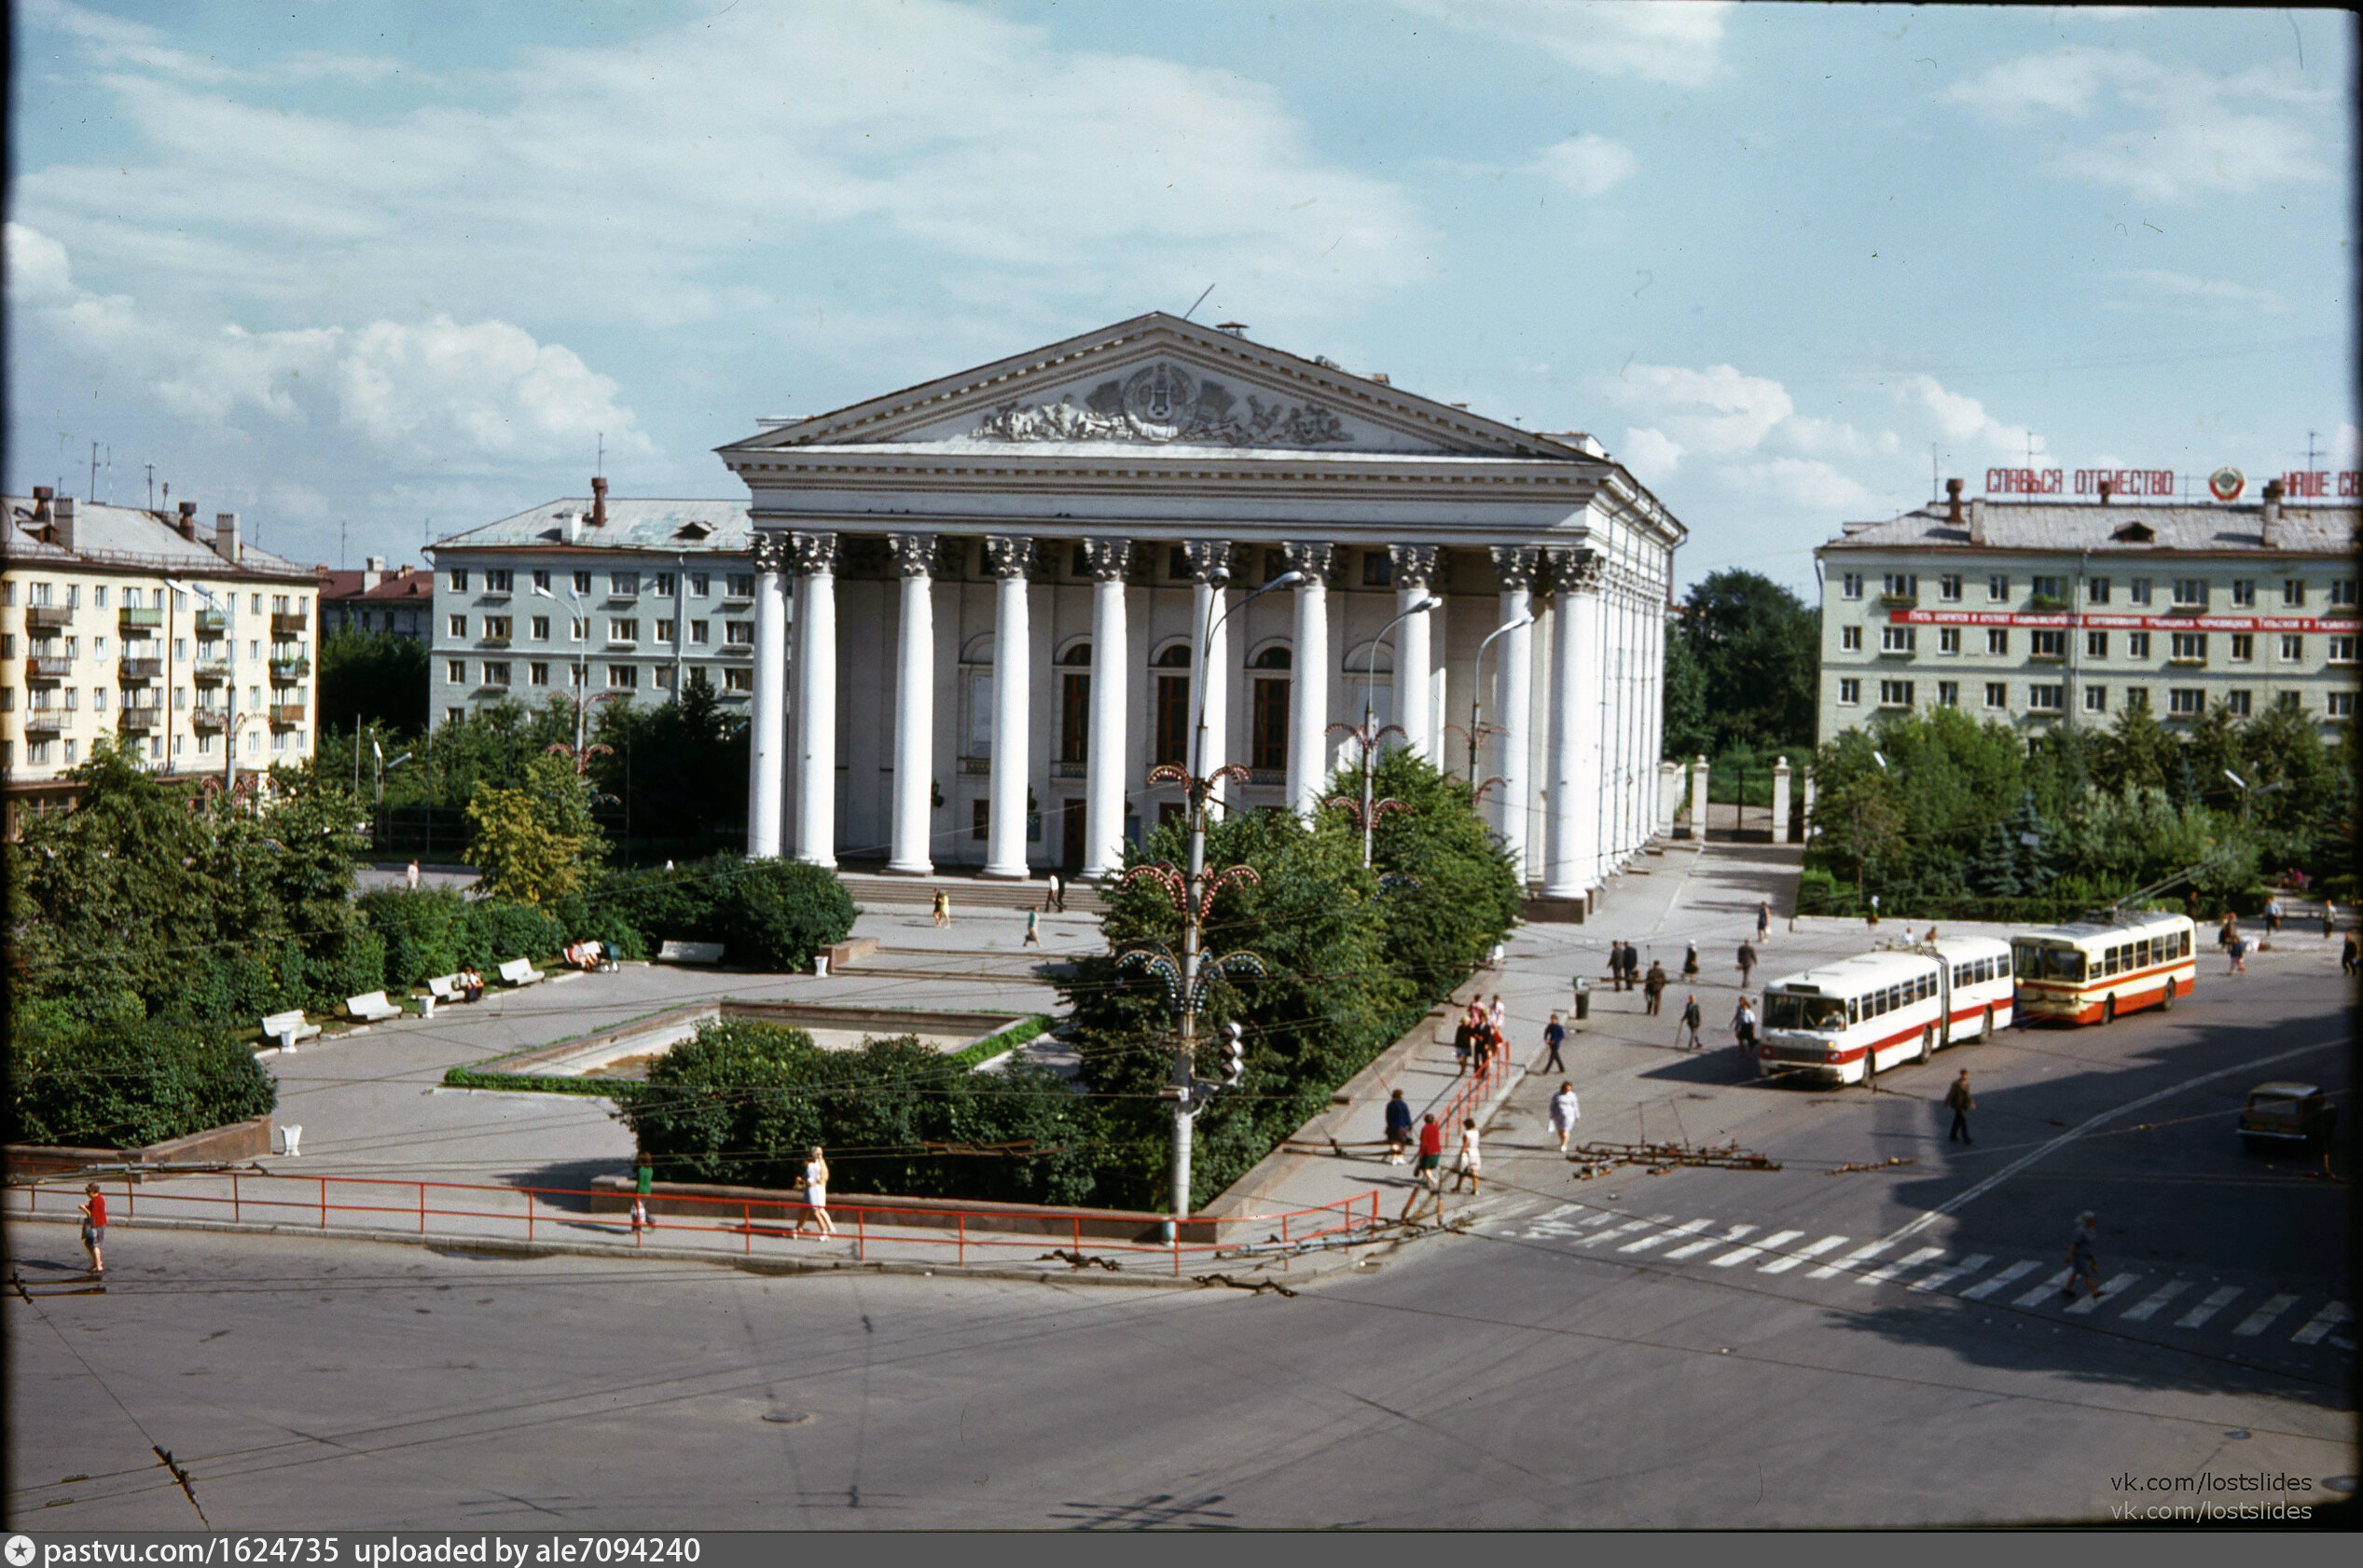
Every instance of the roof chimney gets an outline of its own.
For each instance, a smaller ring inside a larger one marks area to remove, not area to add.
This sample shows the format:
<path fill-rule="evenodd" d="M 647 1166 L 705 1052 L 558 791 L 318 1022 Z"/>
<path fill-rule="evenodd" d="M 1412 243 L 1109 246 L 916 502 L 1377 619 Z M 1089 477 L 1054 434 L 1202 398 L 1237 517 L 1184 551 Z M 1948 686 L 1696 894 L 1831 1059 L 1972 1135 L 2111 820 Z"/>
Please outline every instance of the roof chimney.
<path fill-rule="evenodd" d="M 1983 497 L 1970 497 L 1968 502 L 1968 530 L 1971 545 L 1981 547 L 1987 543 L 1984 515 L 1985 502 Z"/>
<path fill-rule="evenodd" d="M 178 504 L 176 528 L 183 538 L 194 543 L 198 537 L 196 515 L 198 509 L 196 502 L 185 500 Z"/>
<path fill-rule="evenodd" d="M 578 511 L 569 509 L 560 515 L 564 542 L 571 545 L 581 542 L 581 531 L 585 515 Z"/>
<path fill-rule="evenodd" d="M 239 517 L 235 512 L 216 513 L 214 549 L 227 563 L 234 567 L 240 563 L 242 549 L 239 534 Z"/>
<path fill-rule="evenodd" d="M 603 527 L 606 521 L 605 505 L 606 501 L 607 482 L 602 476 L 596 476 L 592 479 L 593 503 L 590 523 L 595 527 Z"/>
<path fill-rule="evenodd" d="M 35 485 L 32 491 L 35 503 L 33 520 L 39 525 L 46 525 L 50 521 L 52 515 L 51 505 L 55 493 L 54 487 Z"/>
<path fill-rule="evenodd" d="M 2280 544 L 2280 527 L 2282 502 L 2285 492 L 2283 483 L 2280 479 L 2267 480 L 2262 492 L 2261 522 L 2262 543 L 2265 548 L 2278 548 Z"/>
<path fill-rule="evenodd" d="M 69 552 L 76 549 L 76 506 L 75 498 L 67 494 L 55 497 L 51 506 L 51 526 L 45 533 L 46 539 Z"/>
<path fill-rule="evenodd" d="M 1947 479 L 1945 485 L 1948 500 L 1947 522 L 1949 526 L 1957 528 L 1965 526 L 1962 499 L 1964 481 L 1956 477 Z"/>
<path fill-rule="evenodd" d="M 380 556 L 365 557 L 365 568 L 360 580 L 361 591 L 365 593 L 376 588 L 385 578 L 386 558 Z"/>
<path fill-rule="evenodd" d="M 2110 503 L 2113 488 L 2113 478 L 2104 477 L 2097 482 L 2099 503 L 2105 506 Z"/>

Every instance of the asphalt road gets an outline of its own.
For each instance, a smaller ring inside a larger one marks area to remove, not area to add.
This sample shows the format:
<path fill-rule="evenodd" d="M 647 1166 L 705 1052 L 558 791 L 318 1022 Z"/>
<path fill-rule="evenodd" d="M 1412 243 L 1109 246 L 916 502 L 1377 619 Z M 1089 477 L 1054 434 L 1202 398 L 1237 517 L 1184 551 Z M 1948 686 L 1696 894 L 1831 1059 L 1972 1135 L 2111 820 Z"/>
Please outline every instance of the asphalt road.
<path fill-rule="evenodd" d="M 1489 1191 L 1463 1210 L 1471 1233 L 1427 1241 L 1291 1297 L 890 1277 L 769 1279 L 707 1268 L 480 1259 L 362 1244 L 125 1231 L 104 1294 L 85 1294 L 65 1227 L 14 1227 L 16 1266 L 34 1299 L 7 1304 L 11 1520 L 57 1527 L 187 1527 L 196 1515 L 148 1450 L 174 1451 L 215 1527 L 483 1525 L 504 1527 L 1808 1525 L 2107 1519 L 2117 1479 L 2272 1470 L 2311 1482 L 2355 1474 L 2351 1318 L 2300 1344 L 2291 1331 L 2343 1291 L 2346 1187 L 2239 1153 L 2230 1117 L 2251 1078 L 2306 1076 L 2346 1090 L 2346 990 L 2332 960 L 2294 953 L 2242 984 L 2203 968 L 2201 992 L 2170 1018 L 2143 1013 L 2103 1030 L 2031 1030 L 1885 1078 L 1881 1092 L 1809 1093 L 1745 1080 L 1730 1053 L 1634 1052 L 1586 1101 L 1585 1136 L 1620 1137 L 1678 1112 L 1693 1139 L 1733 1137 L 1785 1162 L 1780 1173 L 1689 1170 L 1578 1182 L 1539 1136 L 1539 1080 L 1492 1134 Z M 2099 1210 L 2104 1276 L 2134 1275 L 2098 1312 L 2012 1303 L 2040 1271 L 1979 1300 L 1959 1292 L 2014 1256 L 2052 1263 L 2078 1208 Z M 1764 1264 L 1830 1233 L 1866 1243 L 1892 1234 L 1998 1175 L 2003 1178 L 1885 1254 L 1940 1253 L 1886 1281 Z M 1946 1147 L 1939 1100 L 1957 1064 L 1975 1069 L 1977 1145 Z M 2237 1286 L 2240 1299 L 2200 1330 L 2174 1327 L 2187 1305 Z M 2283 1294 L 2296 1299 L 2265 1331 L 2239 1336 L 2235 1320 Z M 1996 1259 L 1942 1288 L 1911 1288 L 1955 1259 Z M 2128 1303 L 2181 1281 L 2170 1307 L 2128 1324 Z M 1916 1163 L 1841 1176 L 1826 1168 L 1893 1153 Z M 1787 1231 L 1796 1238 L 1733 1266 L 1716 1259 Z M 1585 1220 L 1645 1242 L 1586 1243 Z M 1686 1237 L 1730 1242 L 1679 1259 Z M 2096 1115 L 2149 1101 L 2060 1144 Z"/>

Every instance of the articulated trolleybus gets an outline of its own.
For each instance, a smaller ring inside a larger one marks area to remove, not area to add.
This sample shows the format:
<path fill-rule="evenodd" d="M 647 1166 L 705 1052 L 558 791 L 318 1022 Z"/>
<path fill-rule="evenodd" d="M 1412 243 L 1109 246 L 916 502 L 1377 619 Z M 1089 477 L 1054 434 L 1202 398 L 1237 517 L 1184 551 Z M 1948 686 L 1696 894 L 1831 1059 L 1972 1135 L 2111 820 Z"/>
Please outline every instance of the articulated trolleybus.
<path fill-rule="evenodd" d="M 2121 1012 L 2153 1005 L 2168 1009 L 2193 989 L 2196 969 L 2193 922 L 2182 915 L 2162 914 L 2135 915 L 2022 932 L 2012 939 L 2023 1005 L 2030 1016 L 2083 1024 L 2109 1022 Z"/>
<path fill-rule="evenodd" d="M 1757 1064 L 1762 1077 L 1806 1076 L 1850 1084 L 1908 1061 L 1926 1061 L 1940 1048 L 1969 1038 L 1987 1038 L 2012 1021 L 2012 964 L 2010 945 L 1990 938 L 1964 937 L 1893 947 L 1836 961 L 1766 985 Z"/>

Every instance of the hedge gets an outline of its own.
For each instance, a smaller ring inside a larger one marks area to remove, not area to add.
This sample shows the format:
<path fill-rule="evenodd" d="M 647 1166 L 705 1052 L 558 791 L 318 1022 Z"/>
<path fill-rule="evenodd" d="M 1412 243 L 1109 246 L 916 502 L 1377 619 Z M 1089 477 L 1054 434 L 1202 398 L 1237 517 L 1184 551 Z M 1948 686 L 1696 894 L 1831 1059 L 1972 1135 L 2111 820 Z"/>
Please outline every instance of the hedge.
<path fill-rule="evenodd" d="M 7 1142 L 134 1148 L 272 1112 L 277 1088 L 250 1050 L 221 1030 L 205 1028 L 184 1018 L 118 1018 L 98 1025 L 72 1017 L 62 1007 L 36 1002 L 19 1006 L 10 1038 Z"/>

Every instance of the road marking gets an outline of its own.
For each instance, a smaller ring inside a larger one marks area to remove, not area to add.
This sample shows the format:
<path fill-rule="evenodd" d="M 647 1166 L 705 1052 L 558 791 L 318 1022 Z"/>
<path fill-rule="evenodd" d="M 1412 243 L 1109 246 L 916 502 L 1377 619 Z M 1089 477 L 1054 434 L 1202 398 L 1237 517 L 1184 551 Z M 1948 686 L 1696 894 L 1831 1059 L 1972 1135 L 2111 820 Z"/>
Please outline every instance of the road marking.
<path fill-rule="evenodd" d="M 1777 1259 L 1761 1267 L 1759 1272 L 1768 1273 L 1783 1273 L 1844 1244 L 1848 1238 L 1843 1235 L 1828 1235 L 1793 1253 Z"/>
<path fill-rule="evenodd" d="M 1871 1286 L 1884 1283 L 1894 1278 L 1904 1270 L 1914 1268 L 1942 1256 L 1945 1248 L 1932 1246 L 1918 1249 L 1863 1275 L 1856 1283 L 1862 1286 Z"/>
<path fill-rule="evenodd" d="M 2114 1276 L 2101 1285 L 2095 1294 L 2086 1296 L 2071 1303 L 2066 1310 L 2068 1314 L 2088 1315 L 2095 1312 L 2104 1301 L 2112 1300 L 2142 1277 L 2137 1272 L 2129 1272 Z"/>
<path fill-rule="evenodd" d="M 2353 1314 L 2345 1302 L 2334 1300 L 2327 1304 L 2291 1336 L 2292 1342 L 2310 1345 L 2319 1341 L 2332 1327 L 2350 1318 Z"/>
<path fill-rule="evenodd" d="M 2232 1330 L 2235 1337 L 2255 1337 L 2262 1334 L 2266 1327 L 2277 1317 L 2297 1302 L 2298 1297 L 2291 1294 L 2281 1294 L 2271 1297 Z"/>
<path fill-rule="evenodd" d="M 1740 1239 L 1759 1229 L 1751 1223 L 1731 1226 L 1723 1235 L 1689 1243 L 1665 1255 L 1668 1260 L 1683 1259 Z"/>
<path fill-rule="evenodd" d="M 1638 1231 L 1651 1229 L 1665 1223 L 1671 1216 L 1660 1216 L 1646 1219 L 1630 1221 L 1609 1229 L 1596 1231 L 1589 1235 L 1579 1238 L 1571 1245 L 1581 1247 L 1631 1234 Z"/>
<path fill-rule="evenodd" d="M 2146 1321 L 2188 1287 L 2188 1281 L 2176 1281 L 2169 1283 L 2123 1314 L 2121 1321 L 2129 1322 Z"/>
<path fill-rule="evenodd" d="M 1976 1254 L 1955 1264 L 1934 1271 L 1911 1285 L 1908 1289 L 1914 1292 L 1929 1292 L 1968 1274 L 1976 1272 L 1993 1261 L 1991 1255 Z"/>
<path fill-rule="evenodd" d="M 1730 1267 L 1762 1255 L 1765 1251 L 1782 1246 L 1803 1236 L 1806 1232 L 1800 1231 L 1782 1231 L 1764 1237 L 1760 1243 L 1735 1249 L 1711 1260 L 1711 1267 Z"/>
<path fill-rule="evenodd" d="M 1882 1240 L 1865 1244 L 1834 1263 L 1827 1264 L 1809 1272 L 1805 1277 L 1810 1280 L 1830 1278 L 1857 1266 L 1889 1249 L 1895 1244 L 1890 1240 Z"/>
<path fill-rule="evenodd" d="M 2025 1308 L 2037 1306 L 2047 1298 L 2062 1292 L 2069 1278 L 2070 1271 L 2063 1268 L 2043 1283 L 2027 1291 L 2013 1300 L 2012 1306 Z"/>
<path fill-rule="evenodd" d="M 2242 1294 L 2242 1287 L 2225 1286 L 2214 1291 L 2198 1305 L 2185 1313 L 2176 1323 L 2175 1327 L 2193 1329 L 2204 1327 L 2210 1319 Z"/>
<path fill-rule="evenodd" d="M 1672 1240 L 1694 1234 L 1706 1229 L 1713 1222 L 1708 1219 L 1693 1219 L 1658 1234 L 1642 1236 L 1617 1248 L 1619 1253 L 1627 1254 L 1647 1251 Z"/>
<path fill-rule="evenodd" d="M 1983 1282 L 1960 1292 L 1961 1299 L 1978 1300 L 1986 1299 L 2037 1269 L 2039 1265 L 2032 1260 L 2020 1260 Z"/>
<path fill-rule="evenodd" d="M 1556 1239 L 1571 1236 L 1582 1231 L 1604 1224 L 1616 1217 L 1612 1211 L 1597 1211 L 1579 1220 L 1568 1220 L 1556 1217 L 1557 1214 L 1579 1205 L 1563 1205 L 1561 1209 L 1534 1221 L 1524 1233 L 1527 1239 Z"/>

